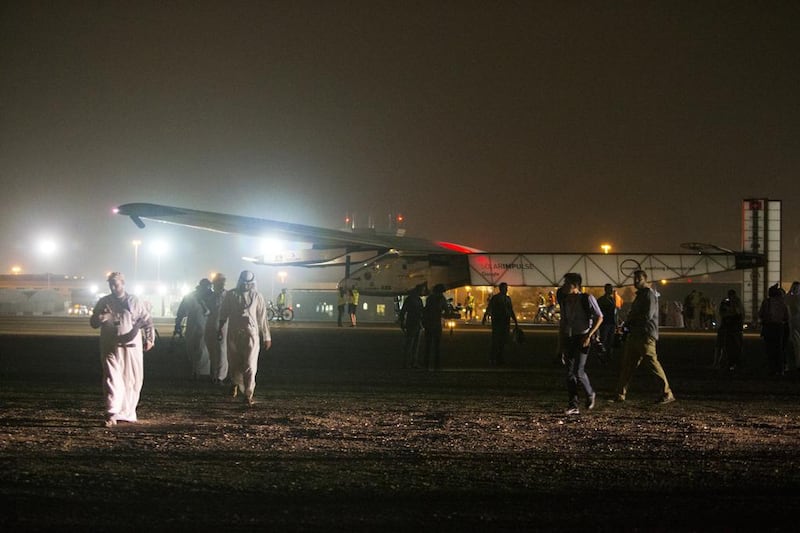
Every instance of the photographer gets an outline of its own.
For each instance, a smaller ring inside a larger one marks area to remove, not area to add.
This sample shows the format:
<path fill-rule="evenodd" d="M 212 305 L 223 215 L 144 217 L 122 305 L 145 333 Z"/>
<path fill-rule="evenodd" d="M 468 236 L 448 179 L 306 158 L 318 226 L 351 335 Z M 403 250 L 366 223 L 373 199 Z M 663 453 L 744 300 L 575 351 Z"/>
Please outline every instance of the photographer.
<path fill-rule="evenodd" d="M 594 409 L 596 394 L 585 371 L 585 367 L 591 344 L 591 340 L 603 321 L 603 315 L 594 296 L 581 293 L 582 279 L 581 275 L 577 273 L 566 273 L 564 277 L 564 288 L 566 293 L 561 304 L 560 334 L 565 343 L 565 363 L 567 367 L 567 388 L 569 399 L 567 415 L 579 415 L 577 386 L 580 381 L 586 395 L 586 409 Z"/>

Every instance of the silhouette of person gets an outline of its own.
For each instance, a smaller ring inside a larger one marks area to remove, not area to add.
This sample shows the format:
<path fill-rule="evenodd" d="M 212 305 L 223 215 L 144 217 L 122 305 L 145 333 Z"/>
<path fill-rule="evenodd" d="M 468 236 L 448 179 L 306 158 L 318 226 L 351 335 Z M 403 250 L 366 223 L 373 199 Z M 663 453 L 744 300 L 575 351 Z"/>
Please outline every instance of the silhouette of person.
<path fill-rule="evenodd" d="M 474 314 L 475 302 L 475 298 L 470 291 L 468 292 L 465 298 L 465 317 L 467 321 L 472 321 Z"/>
<path fill-rule="evenodd" d="M 684 317 L 684 324 L 687 329 L 697 329 L 698 325 L 698 320 L 700 300 L 700 296 L 697 291 L 693 289 L 687 296 L 684 301 L 683 309 Z"/>
<path fill-rule="evenodd" d="M 611 358 L 613 350 L 614 339 L 617 326 L 617 310 L 616 291 L 611 283 L 604 286 L 604 293 L 597 301 L 603 317 L 599 330 L 599 339 L 605 349 L 605 354 L 597 354 L 600 358 L 601 362 L 605 362 Z"/>
<path fill-rule="evenodd" d="M 351 327 L 355 327 L 357 323 L 357 311 L 359 300 L 359 292 L 357 288 L 354 287 L 350 289 L 348 294 L 349 296 L 348 310 L 350 318 L 351 323 Z"/>
<path fill-rule="evenodd" d="M 790 287 L 790 289 L 785 299 L 790 314 L 789 331 L 789 338 L 793 353 L 793 361 L 795 369 L 800 371 L 800 281 L 794 281 Z"/>
<path fill-rule="evenodd" d="M 422 331 L 422 323 L 424 306 L 420 294 L 420 289 L 416 286 L 409 293 L 404 300 L 399 314 L 400 326 L 405 335 L 404 350 L 404 368 L 419 368 L 419 344 Z"/>
<path fill-rule="evenodd" d="M 768 297 L 762 302 L 759 312 L 759 318 L 761 322 L 761 335 L 764 341 L 765 349 L 771 374 L 777 376 L 782 376 L 785 371 L 785 341 L 788 333 L 789 311 L 784 299 L 783 290 L 776 284 L 768 288 Z"/>
<path fill-rule="evenodd" d="M 503 282 L 498 285 L 499 292 L 491 297 L 487 305 L 487 308 L 482 320 L 483 325 L 486 323 L 487 317 L 491 317 L 491 325 L 492 331 L 490 349 L 490 366 L 502 366 L 504 363 L 504 351 L 509 335 L 510 323 L 512 318 L 516 327 L 518 327 L 518 323 L 511 299 L 508 295 L 508 287 L 507 283 Z"/>
<path fill-rule="evenodd" d="M 743 317 L 744 313 L 742 303 L 734 290 L 730 288 L 725 299 L 721 302 L 719 307 L 720 323 L 718 327 L 714 368 L 720 367 L 724 355 L 729 370 L 734 370 L 740 364 L 742 352 L 743 338 Z"/>
<path fill-rule="evenodd" d="M 422 322 L 425 333 L 425 365 L 428 370 L 438 370 L 440 367 L 440 348 L 442 332 L 442 317 L 447 308 L 447 301 L 444 295 L 445 289 L 444 284 L 438 284 L 433 287 L 431 294 L 426 299 L 425 306 L 423 310 L 423 318 Z"/>

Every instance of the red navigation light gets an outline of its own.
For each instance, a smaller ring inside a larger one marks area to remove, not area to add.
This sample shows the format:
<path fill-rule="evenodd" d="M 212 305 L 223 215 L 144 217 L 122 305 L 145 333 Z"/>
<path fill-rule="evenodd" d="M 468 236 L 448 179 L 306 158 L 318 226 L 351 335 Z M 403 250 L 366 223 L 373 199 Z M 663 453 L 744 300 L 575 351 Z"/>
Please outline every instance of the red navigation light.
<path fill-rule="evenodd" d="M 476 253 L 480 252 L 480 250 L 470 247 L 454 243 L 447 242 L 441 241 L 437 241 L 436 244 L 444 248 L 455 252 L 467 254 L 468 253 Z"/>

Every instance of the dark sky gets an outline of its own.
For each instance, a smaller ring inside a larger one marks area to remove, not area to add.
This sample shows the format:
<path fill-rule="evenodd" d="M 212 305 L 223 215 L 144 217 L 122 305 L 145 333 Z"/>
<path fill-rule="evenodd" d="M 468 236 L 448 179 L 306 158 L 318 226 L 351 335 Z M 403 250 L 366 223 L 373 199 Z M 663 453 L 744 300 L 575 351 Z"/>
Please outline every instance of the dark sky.
<path fill-rule="evenodd" d="M 146 240 L 139 255 L 142 272 L 155 267 L 146 242 L 162 234 L 175 241 L 163 260 L 164 276 L 197 276 L 219 268 L 239 270 L 252 242 L 186 230 L 166 233 L 159 227 L 142 232 L 126 219 L 110 215 L 111 206 L 129 202 L 154 202 L 338 228 L 348 209 L 382 222 L 389 212 L 403 212 L 410 235 L 455 241 L 492 251 L 599 251 L 600 242 L 611 242 L 615 251 L 677 252 L 682 241 L 700 241 L 740 249 L 740 208 L 744 197 L 767 197 L 784 201 L 784 279 L 800 278 L 797 171 L 800 166 L 800 56 L 798 49 L 799 2 L 510 2 L 326 2 L 272 2 L 4 2 L 0 12 L 0 218 L 3 272 L 20 263 L 26 270 L 100 275 L 109 269 L 132 270 L 134 237 Z M 52 235 L 62 245 L 59 255 L 45 261 L 31 249 L 41 235 Z"/>

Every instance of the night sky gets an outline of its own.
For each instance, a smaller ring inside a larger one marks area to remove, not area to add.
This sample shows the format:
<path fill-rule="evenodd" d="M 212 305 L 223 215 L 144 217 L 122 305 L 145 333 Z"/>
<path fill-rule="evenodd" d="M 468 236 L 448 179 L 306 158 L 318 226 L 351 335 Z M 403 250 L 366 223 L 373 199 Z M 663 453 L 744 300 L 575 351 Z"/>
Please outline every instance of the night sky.
<path fill-rule="evenodd" d="M 620 252 L 680 252 L 679 243 L 700 240 L 739 250 L 741 200 L 749 196 L 783 200 L 784 281 L 799 278 L 800 206 L 800 56 L 797 42 L 800 2 L 781 2 L 533 2 L 295 1 L 269 2 L 4 2 L 0 10 L 0 265 L 6 274 L 15 263 L 28 272 L 74 273 L 100 278 L 105 271 L 133 269 L 133 238 L 143 239 L 139 267 L 143 277 L 154 277 L 156 265 L 147 243 L 163 235 L 172 245 L 162 259 L 162 278 L 198 278 L 219 268 L 234 273 L 246 267 L 237 257 L 255 254 L 252 241 L 151 225 L 145 232 L 109 210 L 128 201 L 160 203 L 337 228 L 348 210 L 381 226 L 390 213 L 404 213 L 408 234 L 463 243 L 490 251 L 597 251 L 604 241 Z M 57 240 L 60 250 L 48 259 L 34 249 L 44 235 Z"/>

